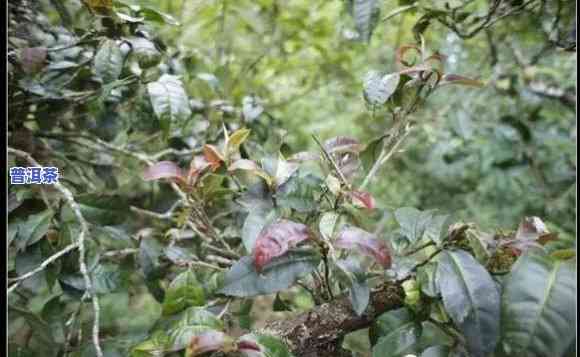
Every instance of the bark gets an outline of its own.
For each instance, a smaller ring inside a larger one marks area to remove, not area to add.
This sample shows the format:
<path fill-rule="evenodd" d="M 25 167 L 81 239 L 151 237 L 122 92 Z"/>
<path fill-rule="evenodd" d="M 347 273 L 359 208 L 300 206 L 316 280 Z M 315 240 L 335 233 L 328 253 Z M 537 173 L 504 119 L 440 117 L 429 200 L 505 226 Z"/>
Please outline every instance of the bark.
<path fill-rule="evenodd" d="M 262 332 L 278 336 L 285 341 L 296 356 L 305 357 L 327 357 L 350 356 L 349 352 L 341 348 L 343 337 L 350 332 L 369 327 L 376 318 L 383 313 L 403 306 L 404 292 L 400 284 L 389 281 L 371 293 L 369 305 L 362 316 L 357 316 L 352 309 L 348 296 L 341 297 L 334 301 L 323 304 L 290 320 L 273 321 L 268 323 Z"/>

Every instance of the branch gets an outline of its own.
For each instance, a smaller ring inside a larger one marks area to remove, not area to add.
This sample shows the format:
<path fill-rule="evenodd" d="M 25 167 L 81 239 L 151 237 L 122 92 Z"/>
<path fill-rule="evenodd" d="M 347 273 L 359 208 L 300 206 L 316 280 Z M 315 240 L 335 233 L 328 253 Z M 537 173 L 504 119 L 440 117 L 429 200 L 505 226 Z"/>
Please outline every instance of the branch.
<path fill-rule="evenodd" d="M 410 4 L 412 5 L 408 5 L 400 7 L 390 13 L 384 17 L 381 21 L 384 22 L 406 11 L 417 7 L 419 5 L 415 4 Z"/>
<path fill-rule="evenodd" d="M 575 93 L 568 92 L 560 88 L 550 86 L 542 82 L 537 81 L 533 81 L 529 83 L 529 90 L 535 94 L 546 98 L 559 100 L 561 103 L 574 110 L 576 106 L 576 97 Z"/>
<path fill-rule="evenodd" d="M 63 194 L 64 198 L 72 209 L 81 227 L 81 231 L 77 239 L 75 248 L 79 248 L 79 264 L 81 273 L 84 279 L 87 292 L 92 301 L 94 315 L 93 330 L 93 342 L 97 357 L 103 357 L 103 353 L 99 341 L 99 326 L 100 310 L 98 298 L 93 292 L 92 282 L 88 271 L 85 259 L 86 258 L 85 247 L 85 238 L 89 231 L 88 222 L 84 219 L 79 206 L 70 190 L 57 181 L 53 186 Z M 41 166 L 29 153 L 8 147 L 8 152 L 22 158 L 34 166 Z M 74 249 L 70 246 L 65 249 Z M 14 285 L 11 289 L 15 289 Z M 32 273 L 29 277 L 33 275 Z"/>
<path fill-rule="evenodd" d="M 294 355 L 304 357 L 334 357 L 338 355 L 342 338 L 349 333 L 370 326 L 373 321 L 384 312 L 402 307 L 404 298 L 404 291 L 398 283 L 388 282 L 381 287 L 371 293 L 369 304 L 365 313 L 361 316 L 357 316 L 352 309 L 348 296 L 343 296 L 331 302 L 323 304 L 292 319 L 273 321 L 268 323 L 262 332 L 280 337 L 287 343 Z"/>
<path fill-rule="evenodd" d="M 36 268 L 18 277 L 8 279 L 9 282 L 16 282 L 8 290 L 8 294 L 11 294 L 21 283 L 23 281 L 39 273 L 44 270 L 52 263 L 61 257 L 69 253 L 69 252 L 78 248 L 78 243 L 74 243 L 69 245 L 62 250 L 54 254 L 45 260 Z"/>
<path fill-rule="evenodd" d="M 437 17 L 437 20 L 452 31 L 459 37 L 463 39 L 468 39 L 473 37 L 483 30 L 488 29 L 497 22 L 507 17 L 515 14 L 523 10 L 528 6 L 538 0 L 530 0 L 525 2 L 518 6 L 512 8 L 502 14 L 495 17 L 494 16 L 499 8 L 499 5 L 503 2 L 500 0 L 494 0 L 492 4 L 490 5 L 490 9 L 482 22 L 470 31 L 463 32 L 453 23 L 446 20 L 441 17 Z"/>

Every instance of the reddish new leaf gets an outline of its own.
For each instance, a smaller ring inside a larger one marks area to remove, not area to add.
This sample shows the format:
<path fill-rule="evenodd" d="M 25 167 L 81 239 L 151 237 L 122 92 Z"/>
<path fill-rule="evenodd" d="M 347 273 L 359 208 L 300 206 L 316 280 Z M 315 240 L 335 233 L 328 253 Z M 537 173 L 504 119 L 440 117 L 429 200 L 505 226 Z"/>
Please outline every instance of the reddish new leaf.
<path fill-rule="evenodd" d="M 204 156 L 195 156 L 190 163 L 190 168 L 188 174 L 187 181 L 189 185 L 195 185 L 199 178 L 203 173 L 207 169 L 212 165 L 206 160 Z"/>
<path fill-rule="evenodd" d="M 233 340 L 228 336 L 222 332 L 216 331 L 208 331 L 201 334 L 193 336 L 191 339 L 187 349 L 186 355 L 191 357 L 196 356 L 212 351 L 223 351 L 225 352 L 233 350 Z"/>
<path fill-rule="evenodd" d="M 511 248 L 515 255 L 519 255 L 523 252 L 532 248 L 542 248 L 542 245 L 551 240 L 556 240 L 556 235 L 550 233 L 542 220 L 537 217 L 525 217 L 520 224 L 513 239 L 504 241 L 499 246 Z"/>
<path fill-rule="evenodd" d="M 397 73 L 401 74 L 405 74 L 411 76 L 409 77 L 415 78 L 415 77 L 423 72 L 431 70 L 431 66 L 430 68 L 429 66 L 422 64 L 419 65 L 402 69 Z"/>
<path fill-rule="evenodd" d="M 388 269 L 391 265 L 391 258 L 389 250 L 385 241 L 377 238 L 373 235 L 357 227 L 347 227 L 339 232 L 335 245 L 335 247 L 352 250 L 356 250 L 363 254 L 374 258 L 383 268 Z"/>
<path fill-rule="evenodd" d="M 247 357 L 259 357 L 263 356 L 261 349 L 257 344 L 252 341 L 242 340 L 238 342 L 238 351 L 242 354 Z"/>
<path fill-rule="evenodd" d="M 371 194 L 367 192 L 363 191 L 354 190 L 347 193 L 351 198 L 353 202 L 355 205 L 364 207 L 370 210 L 375 208 L 375 201 Z"/>
<path fill-rule="evenodd" d="M 172 179 L 176 179 L 180 181 L 185 181 L 185 176 L 183 170 L 176 164 L 170 161 L 161 161 L 145 169 L 143 175 L 143 179 L 147 181 L 156 180 L 165 178 Z"/>
<path fill-rule="evenodd" d="M 286 220 L 280 220 L 262 229 L 256 240 L 253 252 L 254 264 L 257 271 L 261 271 L 263 267 L 269 263 L 272 259 L 283 255 L 291 248 L 310 237 L 310 231 L 306 225 Z"/>
<path fill-rule="evenodd" d="M 222 155 L 216 147 L 212 145 L 205 145 L 203 149 L 203 153 L 205 157 L 205 158 L 209 163 L 212 170 L 213 171 L 217 170 L 221 165 L 224 161 L 224 159 Z"/>

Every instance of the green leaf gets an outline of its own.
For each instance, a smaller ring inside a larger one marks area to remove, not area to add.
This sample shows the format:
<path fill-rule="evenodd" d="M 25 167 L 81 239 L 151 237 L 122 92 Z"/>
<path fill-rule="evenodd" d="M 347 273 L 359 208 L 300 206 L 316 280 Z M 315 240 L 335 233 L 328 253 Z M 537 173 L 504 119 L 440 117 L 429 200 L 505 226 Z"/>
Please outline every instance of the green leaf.
<path fill-rule="evenodd" d="M 156 331 L 148 340 L 144 341 L 133 347 L 131 351 L 131 357 L 153 357 L 158 356 L 163 354 L 167 347 L 170 343 L 170 338 L 165 331 Z"/>
<path fill-rule="evenodd" d="M 136 13 L 140 16 L 143 16 L 146 20 L 156 22 L 162 24 L 166 24 L 176 26 L 180 26 L 180 23 L 174 18 L 166 13 L 160 12 L 152 8 L 148 7 L 143 7 Z"/>
<path fill-rule="evenodd" d="M 57 295 L 52 298 L 46 302 L 42 309 L 41 317 L 50 327 L 51 333 L 56 343 L 61 344 L 65 342 L 65 321 L 64 317 L 66 313 L 65 309 L 66 305 L 65 303 L 61 301 L 61 296 Z"/>
<path fill-rule="evenodd" d="M 278 292 L 276 295 L 273 303 L 272 310 L 276 312 L 285 311 L 290 311 L 292 310 L 291 305 L 288 301 L 282 299 L 282 298 Z"/>
<path fill-rule="evenodd" d="M 37 243 L 37 244 L 29 246 L 25 251 L 15 255 L 15 270 L 17 275 L 21 276 L 37 268 L 46 258 L 42 255 L 41 243 Z M 44 270 L 22 282 L 22 286 L 27 289 L 29 289 L 36 293 L 38 293 L 46 288 L 46 271 Z"/>
<path fill-rule="evenodd" d="M 346 273 L 350 282 L 349 295 L 349 299 L 355 313 L 359 316 L 363 314 L 369 304 L 370 296 L 370 289 L 360 261 L 355 259 L 353 256 L 346 259 L 337 261 L 337 265 Z"/>
<path fill-rule="evenodd" d="M 375 336 L 370 341 L 377 339 L 372 350 L 372 357 L 401 357 L 409 353 L 416 353 L 416 345 L 418 341 L 420 333 L 420 327 L 417 323 L 413 321 L 411 313 L 405 308 L 393 310 L 383 314 L 374 322 L 372 332 Z"/>
<path fill-rule="evenodd" d="M 240 145 L 247 139 L 250 134 L 251 130 L 247 129 L 239 129 L 232 133 L 227 142 L 227 152 L 228 154 L 235 153 L 239 150 Z"/>
<path fill-rule="evenodd" d="M 449 226 L 452 224 L 452 220 L 451 216 L 447 215 L 433 215 L 429 220 L 428 224 L 426 225 L 424 234 L 426 238 L 431 240 L 440 245 L 447 236 Z"/>
<path fill-rule="evenodd" d="M 182 122 L 190 118 L 192 113 L 189 103 L 189 99 L 186 93 L 182 82 L 177 76 L 164 74 L 156 82 L 148 83 L 147 88 L 148 92 L 155 114 L 160 121 L 170 123 Z"/>
<path fill-rule="evenodd" d="M 299 166 L 297 163 L 288 161 L 284 159 L 280 154 L 278 157 L 268 157 L 263 159 L 261 163 L 263 168 L 269 176 L 274 177 L 275 181 L 276 187 L 280 187 L 289 180 L 292 175 L 298 170 Z"/>
<path fill-rule="evenodd" d="M 141 37 L 135 37 L 128 39 L 132 47 L 132 56 L 134 56 L 138 62 L 140 67 L 146 69 L 159 64 L 161 60 L 161 54 L 153 42 L 145 38 Z"/>
<path fill-rule="evenodd" d="M 205 304 L 205 297 L 203 288 L 197 279 L 192 270 L 186 270 L 177 276 L 170 284 L 166 292 L 163 304 L 163 315 L 172 315 L 188 307 L 195 306 L 200 306 Z"/>
<path fill-rule="evenodd" d="M 25 221 L 18 224 L 17 233 L 11 232 L 16 236 L 11 239 L 16 239 L 16 245 L 18 250 L 21 251 L 27 247 L 37 242 L 45 236 L 50 226 L 51 219 L 52 219 L 55 213 L 49 209 L 37 214 L 31 215 Z"/>
<path fill-rule="evenodd" d="M 421 291 L 424 294 L 431 297 L 437 297 L 439 293 L 437 284 L 436 277 L 437 268 L 436 263 L 429 263 L 417 270 L 417 282 L 419 283 Z"/>
<path fill-rule="evenodd" d="M 21 222 L 19 221 L 12 221 L 14 222 L 9 222 L 7 229 L 7 247 L 9 247 L 17 236 Z"/>
<path fill-rule="evenodd" d="M 293 209 L 299 212 L 311 212 L 317 208 L 315 195 L 318 190 L 319 192 L 322 180 L 311 174 L 303 174 L 299 173 L 295 175 L 292 175 L 288 181 L 281 186 L 279 188 L 276 194 L 277 205 L 280 207 Z"/>
<path fill-rule="evenodd" d="M 33 337 L 37 339 L 42 343 L 43 351 L 35 351 L 50 356 L 58 349 L 55 343 L 50 326 L 43 320 L 39 316 L 28 310 L 8 304 L 8 311 L 11 317 L 23 317 L 33 332 Z"/>
<path fill-rule="evenodd" d="M 123 288 L 126 287 L 128 282 L 127 273 L 122 271 L 118 265 L 110 264 L 98 264 L 94 270 L 90 272 L 93 287 L 93 291 L 98 294 L 106 294 L 118 291 Z M 72 274 L 68 275 L 64 275 L 59 278 L 60 282 L 68 285 L 80 291 L 85 291 L 86 287 L 84 279 L 81 274 Z"/>
<path fill-rule="evenodd" d="M 576 326 L 574 313 L 576 301 L 576 281 L 574 263 L 567 261 L 560 261 L 552 259 L 548 256 L 533 254 L 527 254 L 520 257 L 513 267 L 504 284 L 504 290 L 502 296 L 502 344 L 506 352 L 511 356 L 561 356 L 573 340 L 576 333 Z"/>
<path fill-rule="evenodd" d="M 264 181 L 261 180 L 256 183 L 248 187 L 246 191 L 242 193 L 241 197 L 236 201 L 239 204 L 246 210 L 251 212 L 258 211 L 268 212 L 274 210 L 273 203 L 273 199 L 272 194 Z"/>
<path fill-rule="evenodd" d="M 360 159 L 362 164 L 365 172 L 371 171 L 370 170 L 375 163 L 379 157 L 383 147 L 383 142 L 387 135 L 384 135 L 371 141 L 360 154 Z"/>
<path fill-rule="evenodd" d="M 120 46 L 115 42 L 117 41 L 106 39 L 101 45 L 94 58 L 94 71 L 96 75 L 104 85 L 105 84 L 112 82 L 118 79 L 122 71 L 124 59 Z"/>
<path fill-rule="evenodd" d="M 293 357 L 287 346 L 279 338 L 269 335 L 252 333 L 241 336 L 238 341 L 238 345 L 242 353 L 246 350 L 249 353 L 243 355 L 251 356 L 256 355 L 268 357 Z M 258 355 L 255 348 L 259 349 Z"/>
<path fill-rule="evenodd" d="M 340 216 L 340 214 L 333 212 L 326 212 L 321 216 L 319 224 L 319 230 L 321 235 L 325 238 L 329 240 L 333 238 L 334 236 L 336 225 Z"/>
<path fill-rule="evenodd" d="M 319 263 L 320 259 L 319 255 L 314 252 L 306 251 L 294 251 L 282 256 L 274 259 L 262 269 L 261 274 L 256 271 L 253 262 L 253 257 L 249 256 L 242 257 L 226 274 L 223 287 L 220 291 L 220 293 L 231 296 L 246 297 L 273 293 L 290 287 L 299 277 L 307 274 L 313 271 Z"/>
<path fill-rule="evenodd" d="M 444 305 L 447 312 L 466 338 L 468 350 L 475 356 L 486 356 L 494 350 L 499 338 L 500 300 L 498 288 L 487 270 L 465 251 L 444 251 L 438 261 L 437 282 L 442 295 Z"/>
<path fill-rule="evenodd" d="M 176 351 L 184 349 L 189 343 L 192 337 L 207 331 L 223 331 L 224 327 L 222 322 L 213 314 L 202 308 L 198 307 L 193 307 L 186 310 L 180 319 L 169 328 L 168 332 L 170 343 L 168 347 L 168 351 Z"/>
<path fill-rule="evenodd" d="M 353 0 L 352 9 L 356 27 L 361 39 L 365 42 L 369 42 L 372 34 L 376 26 L 377 26 L 380 14 L 380 8 L 378 0 Z"/>
<path fill-rule="evenodd" d="M 400 226 L 400 233 L 407 238 L 408 238 L 411 243 L 419 242 L 422 238 L 432 217 L 432 213 L 429 211 L 421 211 L 411 207 L 404 207 L 396 210 L 394 214 L 397 221 Z"/>
<path fill-rule="evenodd" d="M 151 278 L 155 277 L 155 274 L 160 267 L 160 258 L 163 254 L 163 247 L 157 240 L 151 239 L 141 239 L 140 243 L 138 260 L 144 273 L 147 278 Z"/>
<path fill-rule="evenodd" d="M 425 349 L 429 349 L 429 347 L 438 345 L 451 347 L 455 341 L 450 335 L 441 328 L 435 324 L 429 321 L 423 321 L 421 324 L 421 334 L 420 339 L 418 345 L 419 350 Z"/>
<path fill-rule="evenodd" d="M 439 345 L 437 346 L 432 346 L 426 349 L 421 353 L 420 357 L 446 357 L 450 356 L 451 353 L 451 349 L 447 346 L 443 346 Z"/>
<path fill-rule="evenodd" d="M 400 80 L 400 75 L 396 73 L 384 75 L 375 71 L 370 71 L 366 76 L 364 80 L 364 88 L 363 92 L 365 100 L 372 105 L 380 105 L 385 104 L 390 97 L 395 93 Z"/>

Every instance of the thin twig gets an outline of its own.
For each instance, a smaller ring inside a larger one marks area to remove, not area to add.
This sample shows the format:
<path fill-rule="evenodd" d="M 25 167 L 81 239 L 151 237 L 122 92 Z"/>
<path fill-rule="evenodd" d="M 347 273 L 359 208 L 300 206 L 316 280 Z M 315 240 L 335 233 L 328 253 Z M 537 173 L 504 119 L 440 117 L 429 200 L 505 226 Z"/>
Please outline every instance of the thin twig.
<path fill-rule="evenodd" d="M 138 214 L 145 216 L 162 220 L 166 220 L 171 219 L 172 216 L 175 210 L 180 206 L 182 202 L 178 199 L 166 212 L 162 213 L 159 213 L 143 209 L 138 207 L 132 206 L 131 205 L 130 210 Z"/>
<path fill-rule="evenodd" d="M 330 162 L 335 172 L 340 180 L 342 185 L 347 188 L 351 187 L 350 186 L 350 185 L 341 171 L 338 165 L 322 144 L 317 137 L 313 134 L 312 136 L 315 141 L 320 148 L 326 160 Z"/>
<path fill-rule="evenodd" d="M 139 249 L 133 248 L 125 248 L 127 249 L 116 250 L 104 252 L 103 255 L 104 258 L 113 258 L 122 257 L 133 254 L 137 254 L 139 251 Z"/>
<path fill-rule="evenodd" d="M 377 174 L 379 169 L 383 165 L 389 160 L 411 131 L 408 123 L 401 120 L 401 124 L 397 127 L 393 128 L 395 132 L 393 135 L 388 136 L 389 140 L 383 144 L 383 148 L 379 157 L 375 162 L 371 168 L 371 169 L 361 184 L 360 189 L 363 190 L 370 182 L 373 177 Z M 401 132 L 397 133 L 401 125 L 404 125 Z M 391 141 L 394 136 L 395 138 L 393 143 L 391 146 Z"/>
<path fill-rule="evenodd" d="M 419 5 L 415 4 L 410 4 L 412 5 L 403 6 L 398 8 L 385 16 L 381 21 L 384 22 L 406 11 L 417 7 Z"/>
<path fill-rule="evenodd" d="M 16 282 L 8 290 L 8 294 L 12 293 L 21 283 L 23 281 L 41 272 L 47 268 L 51 264 L 57 260 L 61 257 L 78 248 L 79 247 L 78 242 L 69 245 L 63 249 L 56 253 L 51 256 L 45 260 L 36 268 L 18 277 L 8 279 L 9 282 Z"/>
<path fill-rule="evenodd" d="M 228 299 L 225 306 L 222 310 L 217 316 L 218 319 L 221 319 L 225 314 L 228 310 L 231 303 L 233 299 Z"/>
<path fill-rule="evenodd" d="M 205 257 L 206 260 L 214 262 L 220 264 L 228 266 L 231 266 L 235 263 L 231 260 L 220 256 L 210 254 Z"/>
<path fill-rule="evenodd" d="M 190 266 L 198 266 L 208 268 L 215 270 L 221 271 L 225 270 L 225 269 L 215 265 L 198 260 L 194 260 L 196 261 L 189 261 L 186 263 Z"/>
<path fill-rule="evenodd" d="M 202 246 L 218 254 L 227 258 L 236 259 L 236 260 L 240 258 L 238 254 L 234 252 L 230 252 L 220 248 L 214 246 L 207 242 L 202 242 Z"/>
<path fill-rule="evenodd" d="M 432 261 L 433 258 L 443 251 L 443 249 L 438 249 L 435 251 L 424 260 L 416 265 L 410 270 L 408 275 L 397 282 L 401 283 L 411 278 L 412 274 L 416 272 L 419 268 L 427 264 Z"/>
<path fill-rule="evenodd" d="M 434 246 L 436 242 L 430 241 L 404 254 L 404 256 L 410 256 L 420 251 L 425 248 L 429 247 L 430 246 Z"/>

